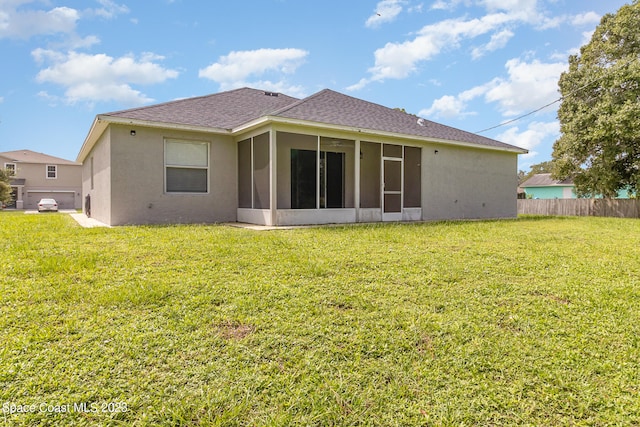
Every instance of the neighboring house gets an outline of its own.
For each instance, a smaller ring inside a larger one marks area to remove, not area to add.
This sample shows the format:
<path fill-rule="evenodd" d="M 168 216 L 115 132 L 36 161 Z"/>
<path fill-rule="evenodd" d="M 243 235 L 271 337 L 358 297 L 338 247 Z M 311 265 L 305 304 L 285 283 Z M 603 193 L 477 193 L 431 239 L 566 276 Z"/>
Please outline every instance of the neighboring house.
<path fill-rule="evenodd" d="M 526 194 L 526 198 L 533 199 L 565 199 L 576 198 L 573 180 L 570 178 L 563 180 L 553 180 L 550 173 L 545 173 L 543 174 L 536 174 L 532 176 L 520 185 Z"/>
<path fill-rule="evenodd" d="M 575 191 L 575 186 L 573 181 L 570 177 L 564 180 L 553 180 L 550 173 L 543 174 L 536 174 L 531 177 L 520 185 L 526 194 L 526 198 L 533 199 L 568 199 L 577 198 Z M 617 198 L 628 199 L 630 193 L 626 190 L 619 190 Z"/>
<path fill-rule="evenodd" d="M 92 217 L 110 225 L 162 223 L 187 223 L 242 222 L 267 225 L 281 225 L 475 218 L 516 217 L 517 155 L 528 152 L 523 149 L 329 90 L 323 90 L 302 100 L 281 94 L 245 88 L 226 92 L 100 115 L 96 117 L 77 158 L 83 165 L 83 196 L 90 195 Z"/>
<path fill-rule="evenodd" d="M 16 150 L 18 151 L 0 152 L 0 166 L 14 173 L 11 183 L 13 194 L 13 200 L 10 206 L 19 209 L 37 209 L 37 204 L 41 198 L 54 198 L 61 209 L 80 209 L 82 205 L 81 189 L 82 185 L 82 165 L 78 163 L 41 153 L 34 152 L 30 150 Z"/>

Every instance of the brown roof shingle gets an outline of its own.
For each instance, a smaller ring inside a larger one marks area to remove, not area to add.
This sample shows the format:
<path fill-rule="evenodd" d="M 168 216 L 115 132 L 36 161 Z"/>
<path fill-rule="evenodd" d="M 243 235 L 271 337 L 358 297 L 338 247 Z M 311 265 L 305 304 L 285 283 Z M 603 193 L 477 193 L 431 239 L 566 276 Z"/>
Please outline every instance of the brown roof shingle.
<path fill-rule="evenodd" d="M 105 116 L 184 125 L 216 128 L 229 130 L 268 114 L 299 100 L 282 94 L 277 94 L 249 88 L 243 88 L 210 95 L 173 101 L 149 106 L 103 114 Z"/>
<path fill-rule="evenodd" d="M 519 186 L 522 187 L 532 187 L 555 186 L 571 186 L 574 184 L 572 178 L 568 178 L 563 180 L 556 180 L 552 179 L 550 173 L 544 173 L 542 174 L 536 174 L 532 176 Z"/>
<path fill-rule="evenodd" d="M 517 147 L 475 134 L 427 120 L 401 111 L 342 94 L 331 90 L 326 89 L 285 108 L 273 114 L 276 116 L 329 124 L 422 137 L 461 142 L 501 148 L 513 149 Z"/>
<path fill-rule="evenodd" d="M 19 150 L 4 152 L 0 152 L 0 156 L 11 160 L 12 161 L 24 163 L 46 164 L 69 165 L 78 165 L 78 163 L 72 161 L 25 149 Z"/>
<path fill-rule="evenodd" d="M 103 119 L 109 117 L 219 129 L 231 131 L 235 128 L 260 118 L 269 116 L 337 126 L 351 127 L 366 130 L 398 134 L 422 138 L 442 140 L 523 152 L 526 150 L 485 137 L 431 121 L 397 110 L 346 95 L 327 89 L 321 91 L 302 100 L 285 95 L 248 88 L 243 88 L 210 95 L 173 101 L 160 104 L 103 114 Z"/>

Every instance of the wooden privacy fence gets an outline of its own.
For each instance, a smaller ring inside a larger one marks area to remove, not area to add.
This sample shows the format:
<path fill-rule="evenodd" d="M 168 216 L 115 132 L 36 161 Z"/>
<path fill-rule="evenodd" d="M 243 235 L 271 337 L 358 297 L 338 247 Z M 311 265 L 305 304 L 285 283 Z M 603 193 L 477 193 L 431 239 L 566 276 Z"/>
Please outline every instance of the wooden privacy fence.
<path fill-rule="evenodd" d="M 595 216 L 610 217 L 633 218 L 640 218 L 640 200 L 636 199 L 532 199 L 521 199 L 517 201 L 518 205 L 518 214 L 545 215 L 570 216 Z"/>

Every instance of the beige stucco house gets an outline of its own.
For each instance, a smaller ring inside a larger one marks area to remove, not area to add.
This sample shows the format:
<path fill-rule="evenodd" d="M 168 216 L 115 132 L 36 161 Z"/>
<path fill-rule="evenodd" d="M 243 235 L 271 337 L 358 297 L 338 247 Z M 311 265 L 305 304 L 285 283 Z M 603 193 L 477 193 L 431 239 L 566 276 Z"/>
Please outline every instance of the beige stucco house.
<path fill-rule="evenodd" d="M 80 209 L 82 205 L 82 164 L 26 149 L 16 151 L 0 152 L 0 166 L 14 173 L 11 183 L 13 194 L 13 201 L 9 207 L 20 209 L 37 209 L 37 204 L 41 198 L 52 198 L 57 201 L 60 209 Z"/>
<path fill-rule="evenodd" d="M 242 222 L 267 225 L 282 225 L 477 218 L 516 217 L 517 156 L 526 150 L 329 90 L 324 90 L 301 100 L 282 94 L 244 88 L 226 92 L 100 115 L 96 117 L 77 158 L 83 165 L 82 195 L 91 195 L 91 216 L 109 225 L 164 223 Z"/>

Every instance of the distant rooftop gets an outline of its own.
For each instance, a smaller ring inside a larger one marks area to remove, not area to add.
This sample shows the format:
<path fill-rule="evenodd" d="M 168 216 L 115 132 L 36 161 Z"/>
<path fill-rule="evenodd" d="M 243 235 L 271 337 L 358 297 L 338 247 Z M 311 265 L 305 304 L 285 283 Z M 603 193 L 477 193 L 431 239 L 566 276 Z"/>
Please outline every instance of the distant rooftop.
<path fill-rule="evenodd" d="M 79 163 L 49 155 L 32 151 L 27 149 L 22 150 L 10 151 L 4 152 L 0 152 L 0 156 L 8 159 L 12 162 L 21 163 L 50 164 L 63 165 L 78 165 Z"/>
<path fill-rule="evenodd" d="M 572 179 L 568 178 L 564 180 L 556 180 L 552 179 L 550 173 L 545 173 L 543 174 L 536 174 L 531 177 L 519 186 L 523 188 L 530 187 L 560 186 L 571 186 L 574 184 Z"/>

